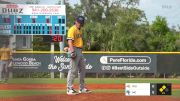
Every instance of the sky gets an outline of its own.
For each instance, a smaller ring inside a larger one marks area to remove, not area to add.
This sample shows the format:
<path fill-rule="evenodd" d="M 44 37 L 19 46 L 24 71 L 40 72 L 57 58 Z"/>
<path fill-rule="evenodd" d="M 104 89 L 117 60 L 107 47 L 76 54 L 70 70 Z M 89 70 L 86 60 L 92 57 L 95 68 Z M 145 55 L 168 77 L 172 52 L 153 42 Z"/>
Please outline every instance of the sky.
<path fill-rule="evenodd" d="M 160 15 L 161 16 L 165 17 L 166 18 L 168 23 L 170 27 L 174 25 L 176 26 L 178 23 L 180 26 L 180 0 L 141 0 L 140 5 L 140 7 L 139 8 L 145 11 L 145 13 L 148 19 L 148 21 L 153 22 L 151 21 L 155 20 L 156 16 Z"/>
<path fill-rule="evenodd" d="M 152 23 L 155 19 L 157 15 L 162 16 L 166 18 L 168 23 L 169 28 L 170 27 L 173 26 L 180 25 L 180 0 L 140 0 L 140 3 L 139 8 L 143 10 L 144 10 L 145 13 L 149 22 Z M 40 0 L 40 4 L 55 4 L 60 0 Z M 19 3 L 24 3 L 28 0 L 6 0 L 4 1 L 9 1 Z M 81 3 L 80 2 L 79 0 L 69 0 L 71 5 L 73 5 L 77 3 Z"/>

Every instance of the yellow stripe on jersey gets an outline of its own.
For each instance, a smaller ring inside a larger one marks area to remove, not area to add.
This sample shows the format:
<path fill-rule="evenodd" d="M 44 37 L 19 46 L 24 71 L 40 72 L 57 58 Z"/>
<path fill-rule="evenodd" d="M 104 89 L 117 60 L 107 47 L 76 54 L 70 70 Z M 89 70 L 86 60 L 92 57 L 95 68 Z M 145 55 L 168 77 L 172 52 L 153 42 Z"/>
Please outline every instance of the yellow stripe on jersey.
<path fill-rule="evenodd" d="M 82 48 L 83 46 L 82 33 L 81 29 L 80 31 L 75 25 L 71 27 L 68 31 L 67 39 L 69 40 L 69 39 L 73 40 L 73 46 L 76 47 Z"/>

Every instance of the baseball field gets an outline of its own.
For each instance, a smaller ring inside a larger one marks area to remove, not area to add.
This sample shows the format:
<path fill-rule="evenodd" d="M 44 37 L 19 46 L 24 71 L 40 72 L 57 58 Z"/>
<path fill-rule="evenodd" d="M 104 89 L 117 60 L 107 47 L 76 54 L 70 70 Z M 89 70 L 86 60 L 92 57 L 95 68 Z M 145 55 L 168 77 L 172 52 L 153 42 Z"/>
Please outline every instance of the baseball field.
<path fill-rule="evenodd" d="M 92 93 L 88 94 L 80 94 L 73 96 L 67 95 L 66 92 L 66 79 L 59 79 L 39 78 L 24 78 L 20 79 L 10 79 L 7 85 L 2 83 L 0 85 L 0 101 L 71 101 L 122 101 L 172 101 L 180 101 L 180 79 L 168 79 L 142 78 L 131 78 L 133 79 L 127 78 L 88 78 L 86 79 L 87 87 L 92 90 Z M 124 84 L 127 83 L 172 83 L 172 95 L 170 96 L 135 96 L 131 97 L 125 96 L 124 89 Z M 78 79 L 76 79 L 75 82 L 75 87 L 78 91 Z"/>

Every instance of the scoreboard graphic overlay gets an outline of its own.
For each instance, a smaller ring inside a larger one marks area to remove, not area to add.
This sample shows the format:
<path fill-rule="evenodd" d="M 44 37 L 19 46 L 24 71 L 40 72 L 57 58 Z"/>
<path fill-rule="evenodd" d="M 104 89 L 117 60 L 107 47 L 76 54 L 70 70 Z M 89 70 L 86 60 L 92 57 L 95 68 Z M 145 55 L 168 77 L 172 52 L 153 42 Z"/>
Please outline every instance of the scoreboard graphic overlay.
<path fill-rule="evenodd" d="M 66 33 L 66 18 L 65 5 L 32 5 L 14 4 L 0 4 L 0 34 L 7 35 L 65 35 Z"/>
<path fill-rule="evenodd" d="M 126 83 L 125 86 L 125 95 L 128 96 L 145 96 L 160 95 L 169 95 L 173 94 L 170 92 L 172 92 L 172 88 L 170 83 Z"/>

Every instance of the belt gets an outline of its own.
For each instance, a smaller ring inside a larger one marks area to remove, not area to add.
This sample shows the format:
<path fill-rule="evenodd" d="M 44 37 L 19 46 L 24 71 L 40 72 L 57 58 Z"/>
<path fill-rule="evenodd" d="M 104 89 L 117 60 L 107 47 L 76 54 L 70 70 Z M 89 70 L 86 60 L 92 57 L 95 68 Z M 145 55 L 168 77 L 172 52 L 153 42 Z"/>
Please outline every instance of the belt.
<path fill-rule="evenodd" d="M 83 48 L 77 47 L 74 48 L 81 49 Z"/>

